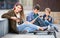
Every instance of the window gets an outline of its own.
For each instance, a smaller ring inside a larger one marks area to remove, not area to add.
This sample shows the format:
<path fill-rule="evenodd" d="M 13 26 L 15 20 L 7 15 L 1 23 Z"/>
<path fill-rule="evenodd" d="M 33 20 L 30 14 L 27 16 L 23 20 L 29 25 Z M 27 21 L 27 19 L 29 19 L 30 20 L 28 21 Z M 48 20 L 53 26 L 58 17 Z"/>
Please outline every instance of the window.
<path fill-rule="evenodd" d="M 19 1 L 17 0 L 0 0 L 0 9 L 9 9 L 13 8 L 14 4 Z"/>
<path fill-rule="evenodd" d="M 13 8 L 14 4 L 17 2 L 19 2 L 23 5 L 24 9 L 32 9 L 33 4 L 33 0 L 0 0 L 0 9 L 9 9 Z"/>

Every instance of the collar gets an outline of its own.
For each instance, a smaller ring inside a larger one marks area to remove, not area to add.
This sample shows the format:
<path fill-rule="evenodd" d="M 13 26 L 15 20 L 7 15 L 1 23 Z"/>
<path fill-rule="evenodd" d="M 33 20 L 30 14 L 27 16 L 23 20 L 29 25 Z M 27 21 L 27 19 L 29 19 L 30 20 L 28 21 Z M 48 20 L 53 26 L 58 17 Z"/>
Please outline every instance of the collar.
<path fill-rule="evenodd" d="M 34 15 L 34 12 L 32 12 L 32 15 Z M 39 15 L 39 14 L 38 13 L 38 15 Z"/>

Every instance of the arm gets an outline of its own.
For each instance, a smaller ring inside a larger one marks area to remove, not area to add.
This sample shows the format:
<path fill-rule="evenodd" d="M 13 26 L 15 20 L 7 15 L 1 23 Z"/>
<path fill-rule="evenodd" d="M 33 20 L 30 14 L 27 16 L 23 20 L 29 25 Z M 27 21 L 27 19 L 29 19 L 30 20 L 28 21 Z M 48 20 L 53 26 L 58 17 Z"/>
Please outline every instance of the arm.
<path fill-rule="evenodd" d="M 34 23 L 36 19 L 32 20 L 30 23 L 34 24 L 32 23 Z"/>
<path fill-rule="evenodd" d="M 17 18 L 12 16 L 14 15 L 10 12 L 12 11 L 8 11 L 8 12 L 2 15 L 2 18 L 12 19 L 13 20 L 17 20 Z"/>
<path fill-rule="evenodd" d="M 2 15 L 2 19 L 3 18 L 11 19 L 11 17 L 10 13 L 6 13 Z"/>
<path fill-rule="evenodd" d="M 48 20 L 50 22 L 48 23 L 53 23 L 53 20 L 51 16 Z"/>
<path fill-rule="evenodd" d="M 33 20 L 31 16 L 29 17 L 28 15 L 27 20 L 28 21 L 33 24 L 39 16 L 38 16 L 34 19 Z"/>
<path fill-rule="evenodd" d="M 27 22 L 28 20 L 30 23 L 34 23 L 36 19 L 33 20 L 31 16 L 27 16 L 26 20 L 27 18 Z"/>

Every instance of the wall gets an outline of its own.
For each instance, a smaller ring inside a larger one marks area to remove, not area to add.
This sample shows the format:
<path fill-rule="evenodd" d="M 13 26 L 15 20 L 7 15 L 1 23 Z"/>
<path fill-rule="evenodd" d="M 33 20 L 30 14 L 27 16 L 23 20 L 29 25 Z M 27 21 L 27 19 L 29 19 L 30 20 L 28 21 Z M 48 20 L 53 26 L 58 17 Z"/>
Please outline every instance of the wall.
<path fill-rule="evenodd" d="M 60 0 L 40 0 L 36 1 L 38 0 L 33 0 L 33 5 L 39 4 L 40 6 L 41 11 L 45 11 L 43 10 L 48 7 L 52 9 L 52 11 L 60 11 Z"/>

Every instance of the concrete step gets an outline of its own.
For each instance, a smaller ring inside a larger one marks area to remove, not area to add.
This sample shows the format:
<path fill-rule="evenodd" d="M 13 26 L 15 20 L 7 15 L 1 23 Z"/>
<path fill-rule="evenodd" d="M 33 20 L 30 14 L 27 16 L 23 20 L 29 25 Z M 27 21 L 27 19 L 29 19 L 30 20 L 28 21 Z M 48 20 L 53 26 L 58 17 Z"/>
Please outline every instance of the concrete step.
<path fill-rule="evenodd" d="M 8 34 L 3 37 L 1 38 L 54 38 L 54 36 L 52 35 L 39 35 L 27 34 Z"/>

